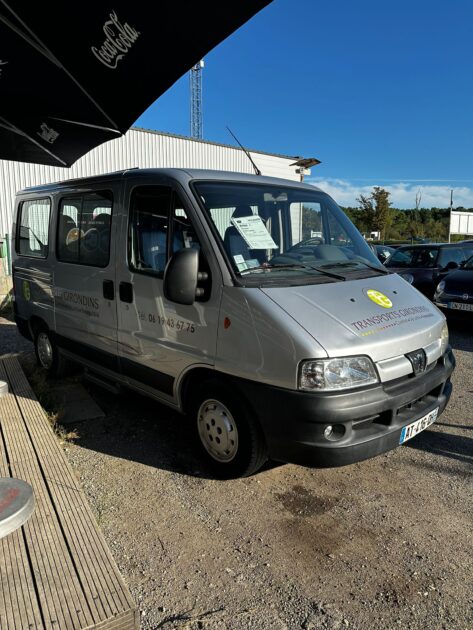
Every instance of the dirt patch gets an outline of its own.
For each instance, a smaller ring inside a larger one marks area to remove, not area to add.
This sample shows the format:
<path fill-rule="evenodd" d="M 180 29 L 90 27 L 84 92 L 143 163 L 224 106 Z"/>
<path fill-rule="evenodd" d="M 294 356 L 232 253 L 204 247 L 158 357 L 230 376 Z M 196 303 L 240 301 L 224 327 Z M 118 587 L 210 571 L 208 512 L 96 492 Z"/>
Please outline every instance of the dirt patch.
<path fill-rule="evenodd" d="M 330 510 L 334 506 L 338 504 L 338 499 L 334 497 L 328 497 L 318 496 L 312 491 L 301 485 L 297 485 L 283 493 L 277 495 L 277 497 L 285 509 L 295 516 L 300 517 L 305 517 L 323 514 Z"/>

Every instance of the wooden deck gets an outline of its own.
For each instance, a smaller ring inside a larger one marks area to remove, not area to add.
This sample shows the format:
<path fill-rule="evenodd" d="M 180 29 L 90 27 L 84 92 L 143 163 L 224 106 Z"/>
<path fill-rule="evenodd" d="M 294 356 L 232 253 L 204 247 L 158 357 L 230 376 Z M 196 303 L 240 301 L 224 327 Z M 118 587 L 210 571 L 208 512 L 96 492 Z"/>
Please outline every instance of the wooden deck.
<path fill-rule="evenodd" d="M 0 359 L 0 380 L 8 381 L 10 393 L 0 398 L 0 476 L 11 476 L 24 480 L 33 486 L 36 504 L 32 518 L 21 529 L 0 540 L 0 630 L 17 630 L 50 629 L 58 630 L 107 629 L 125 630 L 139 628 L 138 611 L 112 557 L 83 493 L 31 388 L 16 358 L 6 357 Z"/>

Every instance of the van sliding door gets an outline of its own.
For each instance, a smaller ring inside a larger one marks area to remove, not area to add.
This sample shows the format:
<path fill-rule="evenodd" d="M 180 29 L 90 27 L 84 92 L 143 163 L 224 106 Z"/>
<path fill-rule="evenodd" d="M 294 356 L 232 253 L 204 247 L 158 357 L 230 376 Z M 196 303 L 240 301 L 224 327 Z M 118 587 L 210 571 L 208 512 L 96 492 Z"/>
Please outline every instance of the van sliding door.
<path fill-rule="evenodd" d="M 118 371 L 117 345 L 117 311 L 115 295 L 115 235 L 118 216 L 116 211 L 119 189 L 116 184 L 114 189 L 108 186 L 62 197 L 59 201 L 55 246 L 56 262 L 54 273 L 55 279 L 55 304 L 56 330 L 59 345 L 93 363 L 114 371 Z"/>

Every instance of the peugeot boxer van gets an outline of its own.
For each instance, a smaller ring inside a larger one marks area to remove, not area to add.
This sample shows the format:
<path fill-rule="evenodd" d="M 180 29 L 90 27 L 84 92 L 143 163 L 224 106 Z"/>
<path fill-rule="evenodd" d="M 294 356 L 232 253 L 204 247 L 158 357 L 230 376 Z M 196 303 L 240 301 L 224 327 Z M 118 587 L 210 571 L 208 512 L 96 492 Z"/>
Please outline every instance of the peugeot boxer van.
<path fill-rule="evenodd" d="M 13 268 L 16 322 L 22 334 L 34 341 L 38 362 L 44 369 L 58 373 L 67 359 L 84 365 L 90 377 L 109 387 L 125 386 L 152 397 L 185 414 L 206 460 L 223 477 L 250 475 L 268 459 L 311 466 L 340 466 L 375 456 L 406 442 L 435 421 L 445 408 L 452 390 L 450 379 L 454 366 L 445 318 L 436 307 L 398 275 L 385 270 L 349 219 L 329 196 L 314 186 L 280 179 L 232 173 L 176 169 L 133 170 L 31 188 L 17 194 Z"/>

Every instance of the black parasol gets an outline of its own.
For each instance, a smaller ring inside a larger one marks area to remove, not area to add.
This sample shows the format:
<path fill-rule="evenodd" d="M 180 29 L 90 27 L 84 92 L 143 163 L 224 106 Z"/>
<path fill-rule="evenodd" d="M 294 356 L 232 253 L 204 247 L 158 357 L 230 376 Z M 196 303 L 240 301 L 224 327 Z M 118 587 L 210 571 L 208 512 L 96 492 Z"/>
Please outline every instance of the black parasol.
<path fill-rule="evenodd" d="M 68 166 L 97 145 L 122 135 L 143 111 L 161 95 L 181 76 L 214 47 L 270 2 L 270 0 L 228 0 L 224 2 L 159 1 L 87 0 L 68 2 L 61 0 L 46 0 L 39 2 L 24 0 L 0 0 L 0 158 L 60 166 Z"/>

